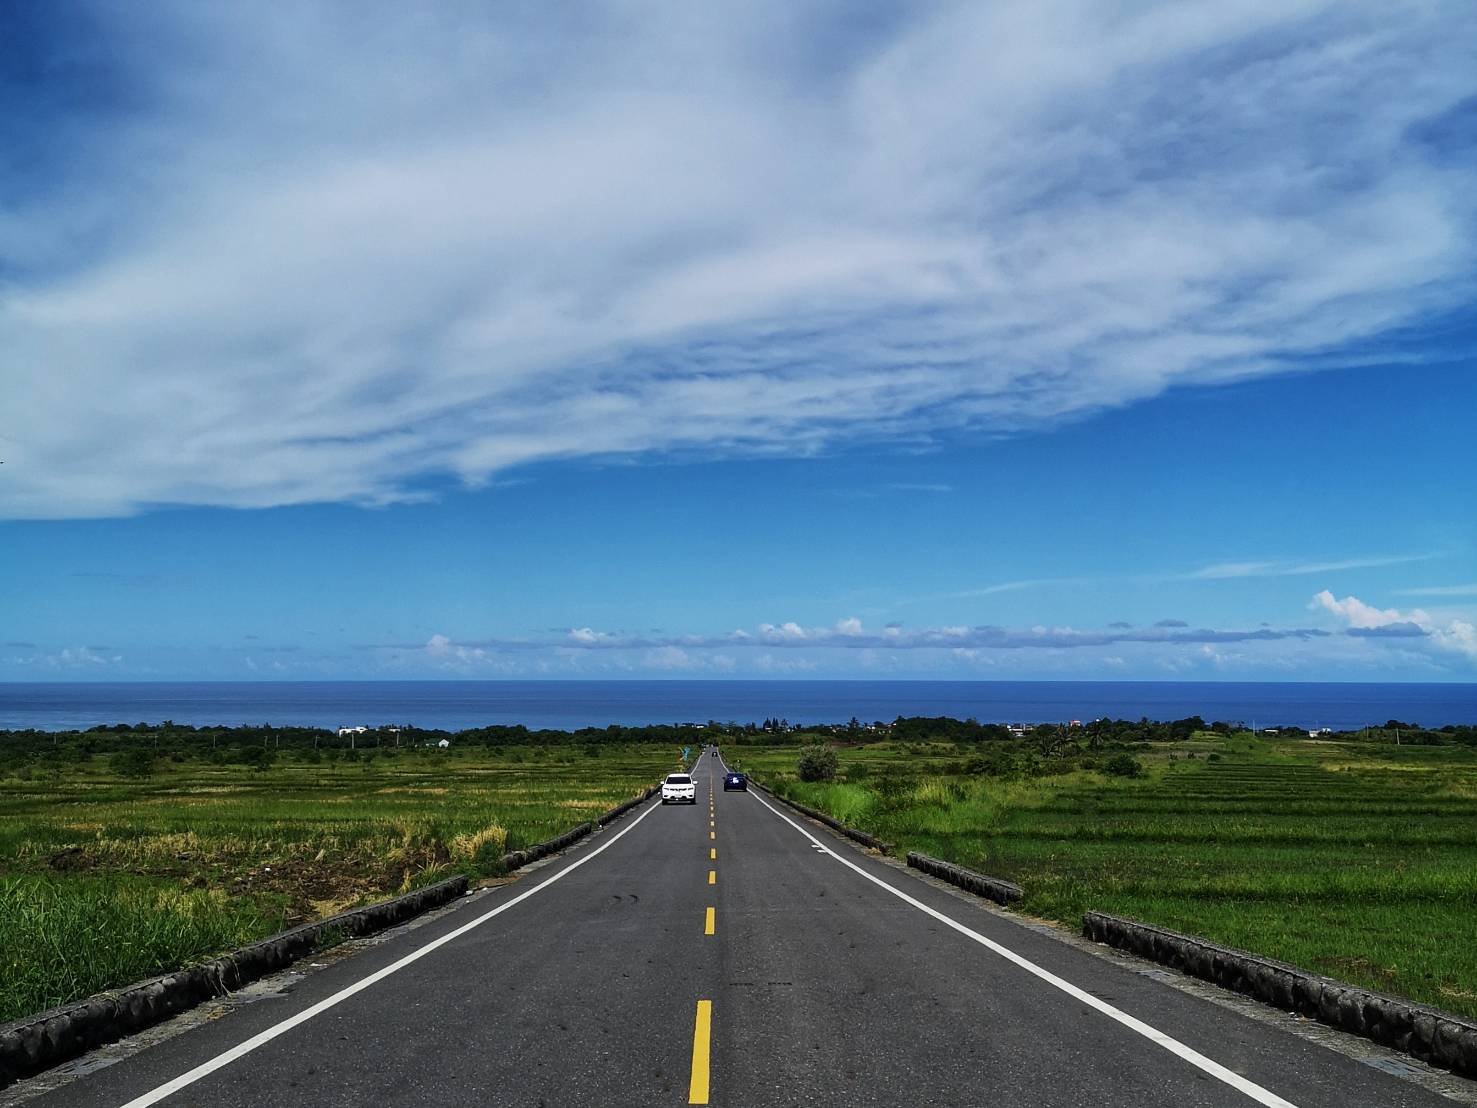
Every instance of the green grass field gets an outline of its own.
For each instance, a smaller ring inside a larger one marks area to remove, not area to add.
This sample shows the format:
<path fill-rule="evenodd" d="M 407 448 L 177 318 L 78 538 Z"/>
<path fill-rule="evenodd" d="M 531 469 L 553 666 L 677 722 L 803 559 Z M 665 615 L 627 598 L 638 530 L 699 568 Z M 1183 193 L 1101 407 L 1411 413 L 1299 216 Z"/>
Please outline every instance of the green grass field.
<path fill-rule="evenodd" d="M 282 761 L 268 770 L 164 760 L 147 780 L 120 778 L 104 758 L 42 773 L 0 777 L 0 1022 L 201 959 L 301 921 L 395 894 L 459 871 L 488 876 L 502 853 L 554 836 L 639 792 L 677 765 L 673 746 L 603 746 L 595 757 L 576 746 L 382 754 L 371 763 Z"/>
<path fill-rule="evenodd" d="M 1361 985 L 1413 998 L 1477 1018 L 1477 751 L 1460 747 L 1425 747 L 1205 738 L 1136 754 L 1149 772 L 1139 779 L 1112 778 L 1091 770 L 1014 780 L 959 773 L 961 752 L 951 745 L 886 743 L 840 750 L 841 776 L 836 783 L 805 783 L 794 779 L 795 749 L 732 750 L 732 759 L 784 792 L 896 844 L 899 854 L 914 849 L 1019 882 L 1027 892 L 1020 910 L 1077 928 L 1085 909 L 1103 910 L 1183 930 Z"/>

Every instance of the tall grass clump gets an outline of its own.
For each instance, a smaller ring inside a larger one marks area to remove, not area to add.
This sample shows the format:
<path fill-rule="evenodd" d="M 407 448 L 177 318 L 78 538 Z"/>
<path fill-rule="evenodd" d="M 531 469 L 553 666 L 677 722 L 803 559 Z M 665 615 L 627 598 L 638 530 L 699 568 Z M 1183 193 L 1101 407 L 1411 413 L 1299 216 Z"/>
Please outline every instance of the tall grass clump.
<path fill-rule="evenodd" d="M 0 878 L 0 1023 L 112 987 L 167 971 L 245 943 L 277 924 L 251 904 L 205 890 L 183 890 L 123 879 L 76 881 L 38 877 Z"/>

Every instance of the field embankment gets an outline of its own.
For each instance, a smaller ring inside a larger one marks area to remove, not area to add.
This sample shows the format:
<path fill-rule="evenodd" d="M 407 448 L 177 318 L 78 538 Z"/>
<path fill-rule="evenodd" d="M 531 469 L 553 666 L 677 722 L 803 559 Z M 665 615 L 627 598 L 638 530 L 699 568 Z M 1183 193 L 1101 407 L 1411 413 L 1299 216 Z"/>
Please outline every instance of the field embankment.
<path fill-rule="evenodd" d="M 632 796 L 675 766 L 675 749 L 669 745 L 631 746 L 381 751 L 371 760 L 280 760 L 261 769 L 189 760 L 156 762 L 145 776 L 130 777 L 113 761 L 97 758 L 55 764 L 45 771 L 0 776 L 0 1022 L 214 955 L 302 921 L 421 886 L 459 871 L 478 876 L 494 875 L 501 855 L 557 835 Z"/>
<path fill-rule="evenodd" d="M 786 794 L 895 844 L 899 855 L 913 849 L 1020 883 L 1027 892 L 1019 910 L 1076 928 L 1087 908 L 1133 917 L 1296 964 L 1350 982 L 1477 1018 L 1477 945 L 1469 941 L 1477 914 L 1477 752 L 1470 748 L 1255 739 L 1207 735 L 1132 752 L 1143 774 L 1132 778 L 1081 768 L 1082 759 L 1037 765 L 1032 776 L 989 772 L 1009 759 L 982 758 L 951 744 L 885 742 L 839 749 L 839 775 L 835 782 L 802 782 L 795 777 L 795 749 L 735 749 L 732 758 Z"/>

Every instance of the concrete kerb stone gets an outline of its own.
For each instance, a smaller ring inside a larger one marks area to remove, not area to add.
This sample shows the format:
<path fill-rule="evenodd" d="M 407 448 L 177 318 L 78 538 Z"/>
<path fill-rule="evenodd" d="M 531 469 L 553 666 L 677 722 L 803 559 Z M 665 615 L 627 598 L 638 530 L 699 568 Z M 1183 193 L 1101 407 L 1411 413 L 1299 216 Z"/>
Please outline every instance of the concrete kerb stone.
<path fill-rule="evenodd" d="M 1099 912 L 1087 912 L 1083 921 L 1083 934 L 1090 939 L 1121 949 L 1273 1005 L 1370 1039 L 1435 1065 L 1471 1077 L 1477 1077 L 1477 1025 L 1460 1017 L 1403 999 L 1355 987 L 1287 964 L 1144 923 Z"/>
<path fill-rule="evenodd" d="M 295 927 L 212 960 L 91 997 L 0 1026 L 0 1088 L 160 1022 L 213 997 L 235 990 L 314 952 L 324 938 L 360 937 L 409 919 L 451 901 L 467 891 L 467 877 L 459 875 L 396 898 Z"/>
<path fill-rule="evenodd" d="M 1022 899 L 1024 893 L 1022 888 L 1014 883 L 990 876 L 916 852 L 908 852 L 906 864 L 974 894 L 1006 906 Z"/>
<path fill-rule="evenodd" d="M 602 813 L 595 822 L 602 827 L 659 793 L 660 785 L 649 787 L 639 795 Z"/>

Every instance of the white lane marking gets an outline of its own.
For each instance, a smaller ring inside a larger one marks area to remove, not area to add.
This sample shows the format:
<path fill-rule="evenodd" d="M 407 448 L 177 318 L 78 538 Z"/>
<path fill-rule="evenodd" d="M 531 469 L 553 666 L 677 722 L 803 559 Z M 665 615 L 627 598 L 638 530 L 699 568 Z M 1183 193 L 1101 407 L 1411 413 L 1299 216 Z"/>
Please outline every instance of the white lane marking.
<path fill-rule="evenodd" d="M 1079 1001 L 1098 1011 L 1268 1108 L 1297 1108 L 1297 1106 L 1214 1061 L 1175 1039 L 1085 991 L 1022 956 L 910 896 L 833 851 L 825 850 L 836 860 L 874 884 Z M 798 831 L 817 846 L 822 845 L 808 831 L 775 809 L 756 794 L 754 798 L 773 814 Z"/>
<path fill-rule="evenodd" d="M 156 1103 L 231 1063 L 270 1041 L 409 965 L 444 945 L 463 935 L 553 884 L 610 848 L 661 805 L 652 804 L 630 824 L 598 848 L 578 859 L 543 882 L 450 932 L 289 1018 L 259 1033 L 178 1077 L 126 1103 L 122 1108 L 142 1108 Z"/>

